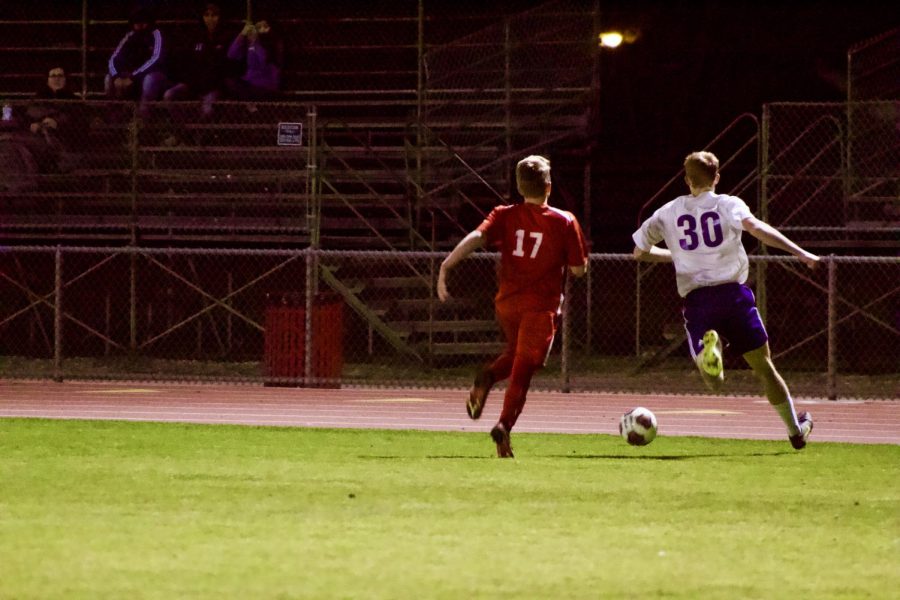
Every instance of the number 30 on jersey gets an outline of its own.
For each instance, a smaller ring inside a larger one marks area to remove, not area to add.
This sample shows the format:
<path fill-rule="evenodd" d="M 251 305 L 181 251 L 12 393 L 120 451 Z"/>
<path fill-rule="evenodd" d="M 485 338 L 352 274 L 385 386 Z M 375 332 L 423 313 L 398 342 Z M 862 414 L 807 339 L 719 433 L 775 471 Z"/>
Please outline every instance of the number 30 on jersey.
<path fill-rule="evenodd" d="M 512 253 L 513 256 L 520 257 L 525 257 L 525 241 L 526 233 L 522 228 L 515 231 L 516 239 L 516 246 Z M 529 232 L 528 237 L 533 241 L 533 245 L 530 251 L 530 258 L 535 258 L 541 245 L 543 234 L 542 232 Z"/>
<path fill-rule="evenodd" d="M 724 237 L 720 221 L 720 214 L 711 211 L 700 214 L 699 223 L 692 214 L 681 214 L 677 220 L 677 225 L 682 228 L 683 237 L 679 239 L 680 247 L 684 250 L 694 250 L 699 247 L 701 236 L 705 246 L 712 248 L 719 246 L 723 241 Z"/>

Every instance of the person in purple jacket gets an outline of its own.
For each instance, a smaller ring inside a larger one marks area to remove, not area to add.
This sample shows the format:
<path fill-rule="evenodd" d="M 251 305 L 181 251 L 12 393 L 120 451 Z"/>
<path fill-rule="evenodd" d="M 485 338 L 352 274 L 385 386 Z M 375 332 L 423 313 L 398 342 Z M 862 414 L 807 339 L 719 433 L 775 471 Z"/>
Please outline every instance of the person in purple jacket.
<path fill-rule="evenodd" d="M 228 87 L 232 97 L 241 100 L 270 100 L 276 98 L 280 92 L 284 54 L 283 43 L 268 20 L 262 19 L 254 23 L 248 22 L 230 45 L 227 55 L 230 60 L 240 62 L 244 64 L 243 75 L 239 78 L 229 80 Z"/>
<path fill-rule="evenodd" d="M 166 89 L 171 85 L 164 70 L 165 58 L 165 46 L 162 32 L 156 25 L 154 16 L 150 10 L 143 8 L 133 10 L 129 20 L 130 31 L 122 38 L 108 61 L 108 73 L 105 79 L 105 92 L 112 99 L 141 99 L 141 115 L 146 117 L 149 110 L 148 102 L 159 100 Z"/>

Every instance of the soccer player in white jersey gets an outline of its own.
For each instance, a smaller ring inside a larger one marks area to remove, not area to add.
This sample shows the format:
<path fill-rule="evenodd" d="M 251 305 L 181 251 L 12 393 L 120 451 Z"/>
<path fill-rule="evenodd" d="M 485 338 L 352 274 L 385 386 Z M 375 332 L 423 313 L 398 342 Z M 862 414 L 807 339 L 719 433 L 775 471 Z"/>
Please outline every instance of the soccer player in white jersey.
<path fill-rule="evenodd" d="M 809 412 L 796 413 L 788 388 L 772 363 L 767 334 L 757 309 L 752 291 L 745 285 L 748 275 L 748 259 L 740 239 L 744 230 L 765 244 L 785 251 L 797 257 L 810 269 L 817 265 L 819 257 L 804 250 L 770 225 L 754 217 L 745 202 L 738 197 L 714 193 L 719 179 L 719 160 L 711 152 L 693 152 L 685 158 L 685 180 L 691 194 L 678 197 L 655 211 L 632 236 L 635 246 L 633 253 L 636 259 L 655 262 L 674 262 L 679 295 L 684 299 L 683 313 L 690 351 L 708 388 L 717 391 L 724 380 L 721 337 L 727 342 L 730 350 L 740 353 L 764 386 L 766 396 L 787 427 L 790 443 L 798 450 L 805 446 L 814 423 Z M 664 241 L 667 249 L 655 245 Z"/>

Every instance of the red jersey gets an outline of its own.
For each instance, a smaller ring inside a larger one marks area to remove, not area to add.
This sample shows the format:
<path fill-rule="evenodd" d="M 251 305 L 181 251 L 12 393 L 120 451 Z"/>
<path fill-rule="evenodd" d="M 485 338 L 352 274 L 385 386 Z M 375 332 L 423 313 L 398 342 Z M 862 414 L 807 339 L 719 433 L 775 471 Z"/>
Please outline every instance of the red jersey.
<path fill-rule="evenodd" d="M 483 233 L 487 247 L 502 253 L 499 281 L 499 290 L 495 300 L 497 305 L 512 303 L 519 311 L 558 311 L 561 304 L 565 271 L 569 266 L 583 266 L 587 257 L 586 246 L 580 226 L 573 214 L 547 205 L 523 204 L 495 207 L 477 229 Z"/>

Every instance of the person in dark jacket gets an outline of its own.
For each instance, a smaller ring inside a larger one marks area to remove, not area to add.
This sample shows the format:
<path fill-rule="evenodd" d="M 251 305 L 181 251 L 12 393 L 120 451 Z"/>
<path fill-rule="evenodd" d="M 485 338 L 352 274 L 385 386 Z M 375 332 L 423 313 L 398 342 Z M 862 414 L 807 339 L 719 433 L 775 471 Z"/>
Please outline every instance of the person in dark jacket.
<path fill-rule="evenodd" d="M 129 22 L 130 30 L 121 40 L 108 61 L 109 70 L 105 82 L 105 88 L 108 96 L 115 99 L 127 99 L 139 98 L 141 102 L 141 114 L 146 117 L 149 110 L 147 103 L 159 100 L 165 90 L 170 84 L 164 69 L 166 51 L 163 34 L 156 25 L 152 12 L 143 8 L 139 8 L 132 12 Z"/>
<path fill-rule="evenodd" d="M 214 103 L 220 98 L 225 87 L 225 79 L 228 74 L 229 62 L 227 54 L 230 38 L 221 25 L 221 8 L 215 3 L 207 3 L 202 16 L 202 22 L 185 41 L 178 50 L 173 74 L 178 83 L 165 92 L 163 99 L 167 101 L 192 100 L 198 98 L 202 100 L 201 116 L 206 119 L 212 116 Z"/>
<path fill-rule="evenodd" d="M 49 70 L 47 83 L 39 88 L 34 95 L 34 99 L 28 106 L 26 112 L 30 135 L 28 145 L 38 162 L 41 172 L 65 171 L 71 168 L 74 155 L 69 151 L 81 141 L 85 132 L 82 105 L 73 101 L 79 98 L 68 88 L 65 70 L 61 67 L 54 67 Z"/>
<path fill-rule="evenodd" d="M 53 67 L 49 71 L 46 85 L 41 86 L 34 94 L 35 101 L 27 108 L 27 115 L 30 122 L 30 129 L 31 133 L 37 134 L 43 131 L 55 131 L 66 125 L 69 120 L 64 103 L 52 102 L 58 100 L 76 100 L 77 96 L 67 87 L 67 77 L 65 71 L 62 67 Z"/>

